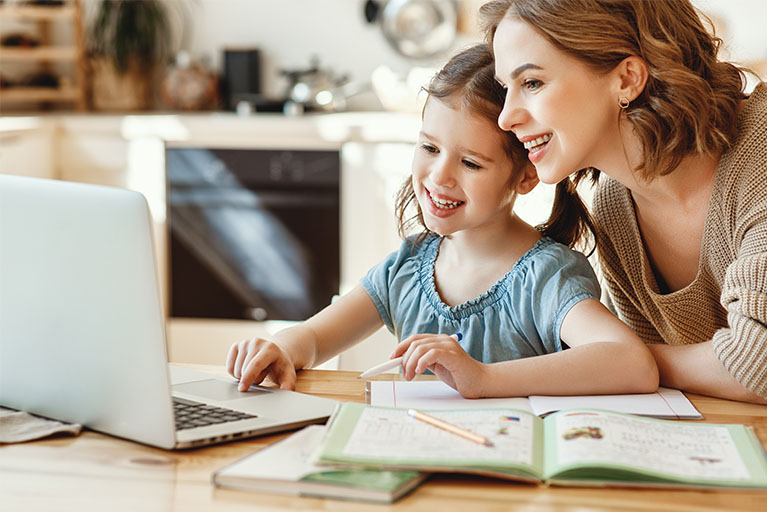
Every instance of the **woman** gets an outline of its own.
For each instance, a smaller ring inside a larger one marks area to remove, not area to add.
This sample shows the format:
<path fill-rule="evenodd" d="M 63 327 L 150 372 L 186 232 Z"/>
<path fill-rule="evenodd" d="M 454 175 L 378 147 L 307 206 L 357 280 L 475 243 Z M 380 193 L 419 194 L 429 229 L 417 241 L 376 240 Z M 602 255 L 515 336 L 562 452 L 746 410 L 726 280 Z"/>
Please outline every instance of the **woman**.
<path fill-rule="evenodd" d="M 496 60 L 496 78 L 508 92 L 498 124 L 522 140 L 542 182 L 551 183 L 590 176 L 599 181 L 593 204 L 601 265 L 617 314 L 646 342 L 657 360 L 662 385 L 714 396 L 766 404 L 767 394 L 767 85 L 760 83 L 749 97 L 743 93 L 744 76 L 736 66 L 716 59 L 721 40 L 709 35 L 689 0 L 496 0 L 483 6 L 480 15 Z"/>

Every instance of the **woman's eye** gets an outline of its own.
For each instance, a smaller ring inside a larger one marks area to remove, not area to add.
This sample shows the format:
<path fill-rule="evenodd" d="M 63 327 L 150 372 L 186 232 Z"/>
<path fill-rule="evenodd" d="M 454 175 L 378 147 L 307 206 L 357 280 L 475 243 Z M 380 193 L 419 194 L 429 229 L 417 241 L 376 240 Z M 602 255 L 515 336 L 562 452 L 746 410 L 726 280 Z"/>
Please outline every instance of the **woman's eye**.
<path fill-rule="evenodd" d="M 461 162 L 467 167 L 474 170 L 482 168 L 481 167 L 481 165 L 477 164 L 476 163 L 469 160 L 464 160 Z"/>
<path fill-rule="evenodd" d="M 437 148 L 429 144 L 421 144 L 421 149 L 428 153 L 436 153 L 438 152 Z"/>
<path fill-rule="evenodd" d="M 526 79 L 523 83 L 523 87 L 528 90 L 532 91 L 536 90 L 542 86 L 543 84 L 540 80 L 534 79 Z"/>

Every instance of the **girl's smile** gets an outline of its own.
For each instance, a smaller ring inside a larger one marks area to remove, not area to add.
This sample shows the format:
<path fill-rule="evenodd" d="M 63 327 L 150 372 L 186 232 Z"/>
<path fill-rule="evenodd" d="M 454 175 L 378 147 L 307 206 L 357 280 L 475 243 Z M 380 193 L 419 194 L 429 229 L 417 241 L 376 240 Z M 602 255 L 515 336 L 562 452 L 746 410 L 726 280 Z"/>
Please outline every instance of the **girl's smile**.
<path fill-rule="evenodd" d="M 466 202 L 455 200 L 443 195 L 441 195 L 428 189 L 426 189 L 430 202 L 427 203 L 431 214 L 441 217 L 446 217 L 456 213 L 457 209 L 461 207 Z"/>

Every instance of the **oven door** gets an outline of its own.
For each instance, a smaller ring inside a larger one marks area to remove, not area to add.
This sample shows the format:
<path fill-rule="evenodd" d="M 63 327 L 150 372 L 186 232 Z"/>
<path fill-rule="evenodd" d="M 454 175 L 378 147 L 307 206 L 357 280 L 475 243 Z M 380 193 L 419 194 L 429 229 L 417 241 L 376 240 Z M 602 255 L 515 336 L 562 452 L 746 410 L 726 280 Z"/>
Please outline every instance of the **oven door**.
<path fill-rule="evenodd" d="M 261 320 L 303 320 L 322 309 L 338 293 L 340 268 L 339 203 L 339 156 L 337 151 L 287 151 L 191 148 L 168 148 L 166 152 L 169 238 L 170 310 L 172 317 L 217 318 Z"/>

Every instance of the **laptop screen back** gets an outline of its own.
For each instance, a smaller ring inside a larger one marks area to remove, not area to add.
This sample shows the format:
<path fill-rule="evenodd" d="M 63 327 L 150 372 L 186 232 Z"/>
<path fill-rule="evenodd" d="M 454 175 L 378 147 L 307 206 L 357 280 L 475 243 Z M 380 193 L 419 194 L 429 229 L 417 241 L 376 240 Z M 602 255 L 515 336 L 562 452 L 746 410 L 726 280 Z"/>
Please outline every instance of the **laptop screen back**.
<path fill-rule="evenodd" d="M 144 197 L 136 192 L 97 186 L 0 175 L 0 405 L 83 425 L 97 430 L 159 446 L 174 446 L 174 423 L 169 389 L 162 309 L 157 282 L 149 213 Z"/>

